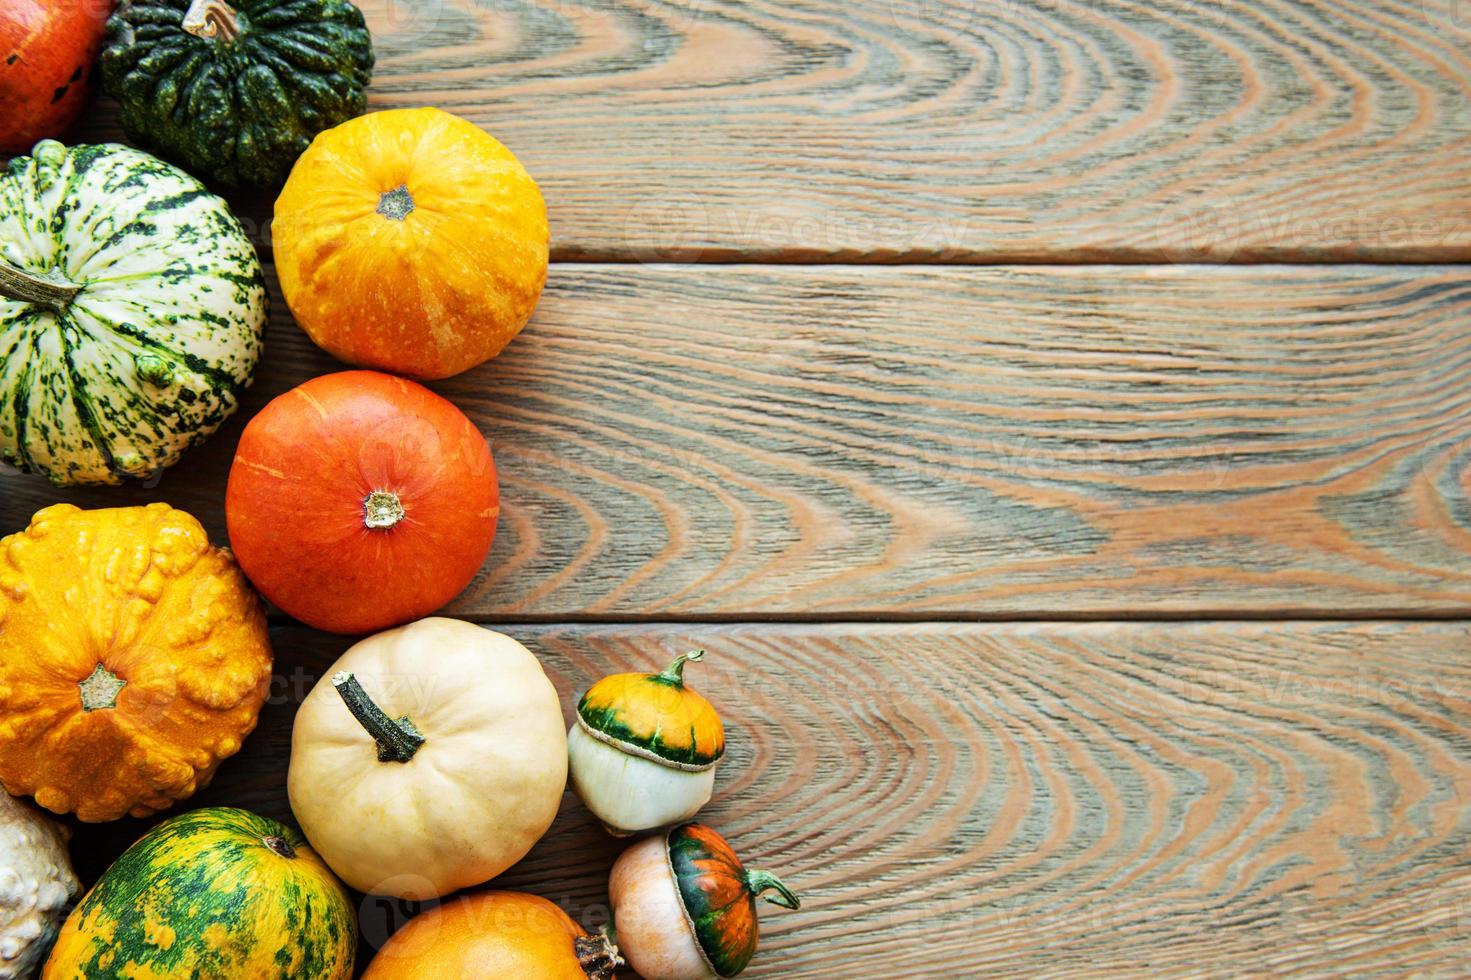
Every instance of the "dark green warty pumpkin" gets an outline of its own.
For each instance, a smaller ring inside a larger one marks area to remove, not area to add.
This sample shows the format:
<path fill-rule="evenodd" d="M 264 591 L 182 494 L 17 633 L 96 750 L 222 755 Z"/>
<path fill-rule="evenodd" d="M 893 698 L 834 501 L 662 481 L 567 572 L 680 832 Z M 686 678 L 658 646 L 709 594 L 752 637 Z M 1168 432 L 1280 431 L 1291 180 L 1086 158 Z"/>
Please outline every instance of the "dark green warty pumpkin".
<path fill-rule="evenodd" d="M 235 7 L 220 0 L 123 0 L 108 22 L 101 67 L 105 90 L 121 103 L 123 125 L 130 138 L 201 176 L 228 185 L 279 186 L 316 133 L 363 113 L 374 59 L 370 36 L 360 10 L 348 0 L 237 0 Z"/>

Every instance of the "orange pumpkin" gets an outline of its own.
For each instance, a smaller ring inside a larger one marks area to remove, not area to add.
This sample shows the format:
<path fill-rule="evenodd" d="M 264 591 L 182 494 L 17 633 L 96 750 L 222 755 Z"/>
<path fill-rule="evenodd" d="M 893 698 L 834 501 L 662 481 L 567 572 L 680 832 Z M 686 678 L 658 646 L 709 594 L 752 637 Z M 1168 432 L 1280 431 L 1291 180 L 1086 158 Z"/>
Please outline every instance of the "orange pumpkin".
<path fill-rule="evenodd" d="M 263 606 L 225 549 L 212 547 L 196 519 L 161 503 L 149 506 L 85 511 L 62 503 L 37 512 L 26 530 L 0 540 L 0 781 L 11 795 L 33 795 L 43 807 L 90 822 L 148 815 L 188 796 L 207 783 L 222 760 L 237 751 L 254 726 L 268 688 L 272 659 Z"/>
<path fill-rule="evenodd" d="M 606 937 L 589 935 L 558 906 L 542 898 L 523 893 L 491 891 L 463 897 L 419 915 L 387 941 L 365 972 L 362 980 L 419 980 L 426 977 L 455 977 L 512 978 L 519 980 L 609 980 L 620 963 Z"/>
<path fill-rule="evenodd" d="M 509 150 L 471 122 L 432 107 L 384 111 L 359 117 L 318 135 L 294 167 L 276 203 L 273 230 L 274 253 L 283 293 L 298 323 L 318 345 L 345 362 L 430 380 L 451 376 L 496 356 L 524 327 L 537 303 L 547 275 L 549 236 L 545 205 L 537 185 Z"/>
<path fill-rule="evenodd" d="M 368 633 L 421 618 L 443 606 L 470 582 L 490 551 L 498 516 L 498 490 L 493 459 L 484 437 L 454 405 L 416 383 L 376 372 L 354 371 L 318 377 L 274 399 L 244 430 L 228 480 L 225 512 L 231 544 L 242 568 L 264 595 L 287 613 L 313 627 L 339 633 Z"/>
<path fill-rule="evenodd" d="M 114 3 L 110 0 L 0 0 L 0 154 L 26 154 L 40 139 L 61 136 L 91 100 L 97 55 L 102 45 L 105 25 Z"/>

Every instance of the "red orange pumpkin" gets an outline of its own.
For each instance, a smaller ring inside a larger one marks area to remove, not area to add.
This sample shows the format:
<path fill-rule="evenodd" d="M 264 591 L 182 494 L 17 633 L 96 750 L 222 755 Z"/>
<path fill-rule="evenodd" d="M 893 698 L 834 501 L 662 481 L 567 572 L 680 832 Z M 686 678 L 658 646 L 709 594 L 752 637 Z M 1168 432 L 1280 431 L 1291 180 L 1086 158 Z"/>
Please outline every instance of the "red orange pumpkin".
<path fill-rule="evenodd" d="M 73 122 L 91 98 L 96 62 L 113 0 L 70 0 L 66 3 L 43 0 L 0 0 L 0 153 L 27 153 L 38 140 L 59 135 Z"/>
<path fill-rule="evenodd" d="M 274 399 L 244 430 L 228 480 L 225 514 L 231 545 L 243 571 L 269 600 L 307 625 L 337 633 L 367 633 L 415 620 L 439 609 L 469 584 L 491 550 L 499 510 L 496 474 L 489 446 L 474 425 L 451 403 L 412 381 L 371 371 L 351 371 L 316 378 Z"/>

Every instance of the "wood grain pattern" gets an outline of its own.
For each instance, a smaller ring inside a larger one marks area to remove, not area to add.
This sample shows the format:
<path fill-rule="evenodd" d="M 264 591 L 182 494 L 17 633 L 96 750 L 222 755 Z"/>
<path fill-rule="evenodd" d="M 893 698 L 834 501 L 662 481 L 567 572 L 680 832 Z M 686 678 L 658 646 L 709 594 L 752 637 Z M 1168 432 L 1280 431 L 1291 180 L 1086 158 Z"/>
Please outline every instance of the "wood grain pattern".
<path fill-rule="evenodd" d="M 538 651 L 570 710 L 574 694 L 608 671 L 659 668 L 673 651 L 706 648 L 696 684 L 722 709 L 730 747 L 704 818 L 727 834 L 748 862 L 782 872 L 805 899 L 801 913 L 767 910 L 753 977 L 1091 976 L 1148 969 L 1152 975 L 1458 975 L 1471 934 L 1471 623 L 1181 624 L 525 627 L 506 629 Z M 275 632 L 279 679 L 258 731 L 195 803 L 235 803 L 286 819 L 284 771 L 295 704 L 349 642 L 292 628 Z M 606 921 L 606 874 L 619 848 L 570 794 L 550 836 L 498 883 L 550 896 L 590 927 Z M 89 880 L 147 824 L 129 821 L 79 829 L 74 848 Z M 370 947 L 403 912 L 371 899 L 362 906 Z"/>
<path fill-rule="evenodd" d="M 555 257 L 562 260 L 929 261 L 1450 261 L 1471 258 L 1471 201 L 1464 167 L 1471 141 L 1471 10 L 1462 0 L 464 0 L 363 0 L 379 57 L 371 108 L 437 104 L 475 120 L 512 147 L 542 183 L 550 206 Z M 103 111 L 83 130 L 87 139 L 119 135 L 111 111 Z M 257 195 L 244 204 L 253 223 L 269 218 L 269 198 Z"/>
<path fill-rule="evenodd" d="M 437 386 L 491 436 L 504 491 L 501 528 L 489 565 L 451 612 L 479 618 L 690 617 L 1023 617 L 1453 615 L 1471 614 L 1471 387 L 1471 275 L 1461 268 L 1032 267 L 948 269 L 558 266 L 534 324 L 498 361 Z M 269 397 L 336 365 L 306 342 L 277 301 L 264 369 L 243 416 L 154 487 L 57 491 L 38 478 L 0 475 L 0 534 L 22 528 L 33 511 L 60 498 L 95 507 L 163 499 L 199 515 L 223 541 L 222 487 L 241 424 Z"/>

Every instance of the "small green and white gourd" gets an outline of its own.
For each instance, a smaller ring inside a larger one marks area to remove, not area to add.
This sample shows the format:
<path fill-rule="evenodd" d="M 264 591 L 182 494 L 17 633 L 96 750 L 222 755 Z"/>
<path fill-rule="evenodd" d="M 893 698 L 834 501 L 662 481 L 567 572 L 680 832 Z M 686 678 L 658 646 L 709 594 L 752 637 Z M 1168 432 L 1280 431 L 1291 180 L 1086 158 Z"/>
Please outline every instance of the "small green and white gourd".
<path fill-rule="evenodd" d="M 0 460 L 23 471 L 44 473 L 57 485 L 112 484 L 153 474 L 211 435 L 237 408 L 239 395 L 251 382 L 261 351 L 267 308 L 264 278 L 255 250 L 225 202 L 188 174 L 143 152 L 117 145 L 66 146 L 46 139 L 0 174 Z"/>

